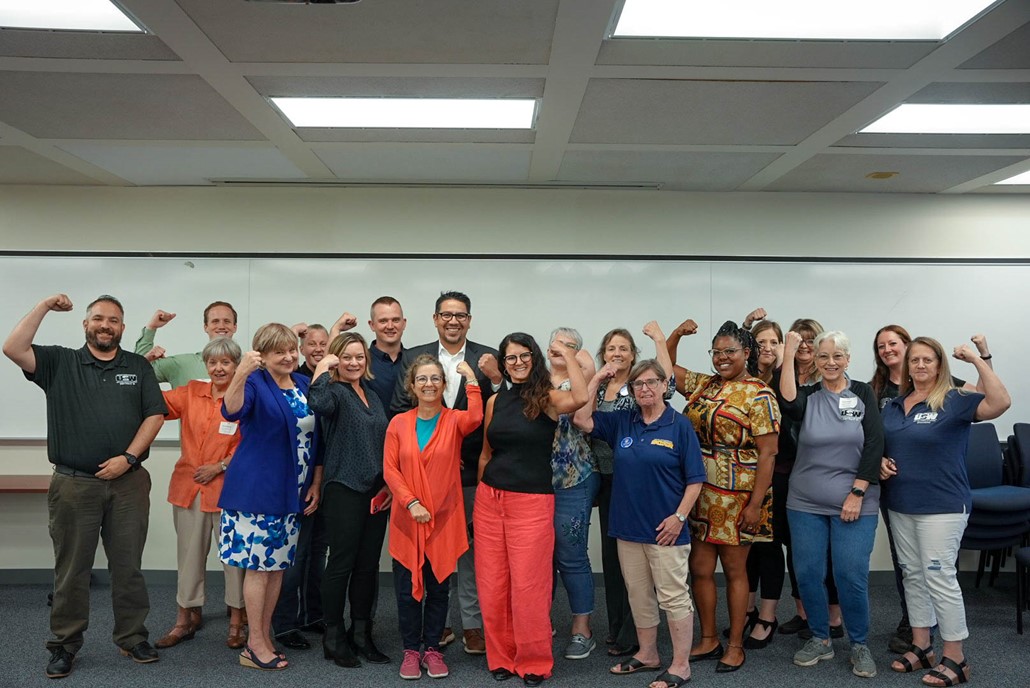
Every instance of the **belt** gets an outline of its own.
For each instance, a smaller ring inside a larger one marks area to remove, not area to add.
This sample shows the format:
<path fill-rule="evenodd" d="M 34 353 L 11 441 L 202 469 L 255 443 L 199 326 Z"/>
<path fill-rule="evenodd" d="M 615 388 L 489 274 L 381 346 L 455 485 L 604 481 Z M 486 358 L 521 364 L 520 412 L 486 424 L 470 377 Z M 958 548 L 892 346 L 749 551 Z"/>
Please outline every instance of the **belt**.
<path fill-rule="evenodd" d="M 67 466 L 59 464 L 54 464 L 54 472 L 71 477 L 88 478 L 99 480 L 104 480 L 91 473 L 77 470 Z M 140 465 L 138 463 L 135 465 L 130 467 L 126 473 L 132 472 L 139 469 Z"/>

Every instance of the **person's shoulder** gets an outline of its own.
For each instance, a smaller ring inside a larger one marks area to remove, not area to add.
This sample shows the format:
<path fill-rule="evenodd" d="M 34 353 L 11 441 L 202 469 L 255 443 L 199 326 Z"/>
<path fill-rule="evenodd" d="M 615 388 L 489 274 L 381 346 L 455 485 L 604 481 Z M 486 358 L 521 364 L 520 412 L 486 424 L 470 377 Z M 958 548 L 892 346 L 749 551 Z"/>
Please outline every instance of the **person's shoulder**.
<path fill-rule="evenodd" d="M 434 341 L 428 343 L 408 348 L 404 348 L 402 352 L 402 360 L 412 360 L 422 354 L 427 353 L 435 357 L 439 349 L 439 341 Z"/>
<path fill-rule="evenodd" d="M 466 340 L 466 351 L 475 352 L 479 355 L 487 353 L 497 356 L 498 351 L 492 347 L 479 343 L 470 340 Z"/>
<path fill-rule="evenodd" d="M 871 398 L 875 400 L 876 396 L 871 385 L 866 382 L 852 379 L 850 382 L 850 390 L 857 396 L 865 398 Z"/>

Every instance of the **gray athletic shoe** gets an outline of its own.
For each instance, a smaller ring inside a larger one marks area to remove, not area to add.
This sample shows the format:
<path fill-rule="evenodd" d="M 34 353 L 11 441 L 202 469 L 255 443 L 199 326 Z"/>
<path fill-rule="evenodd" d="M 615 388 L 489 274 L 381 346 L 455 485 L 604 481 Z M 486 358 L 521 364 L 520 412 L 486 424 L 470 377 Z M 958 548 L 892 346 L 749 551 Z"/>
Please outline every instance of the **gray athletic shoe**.
<path fill-rule="evenodd" d="M 564 655 L 565 659 L 576 660 L 587 658 L 596 647 L 596 642 L 593 637 L 587 637 L 582 634 L 577 633 L 572 636 L 565 650 Z"/>
<path fill-rule="evenodd" d="M 821 640 L 814 638 L 808 640 L 802 648 L 796 652 L 793 658 L 793 664 L 805 667 L 816 665 L 818 662 L 832 659 L 834 656 L 834 650 L 832 644 L 824 644 Z"/>
<path fill-rule="evenodd" d="M 867 645 L 855 643 L 851 649 L 850 661 L 853 666 L 852 671 L 854 675 L 861 677 L 870 678 L 876 676 L 877 672 L 876 666 L 869 649 Z"/>

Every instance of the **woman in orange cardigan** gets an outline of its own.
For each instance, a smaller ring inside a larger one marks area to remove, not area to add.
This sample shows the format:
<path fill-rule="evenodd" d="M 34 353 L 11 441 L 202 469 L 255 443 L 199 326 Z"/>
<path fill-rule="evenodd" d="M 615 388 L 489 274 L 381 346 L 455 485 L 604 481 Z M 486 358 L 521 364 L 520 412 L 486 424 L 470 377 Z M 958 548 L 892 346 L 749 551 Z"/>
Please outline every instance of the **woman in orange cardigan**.
<path fill-rule="evenodd" d="M 405 386 L 418 407 L 393 418 L 387 430 L 384 454 L 384 477 L 393 497 L 389 534 L 389 550 L 392 557 L 399 623 L 404 649 L 400 675 L 403 679 L 419 679 L 423 667 L 432 679 L 448 676 L 448 669 L 439 650 L 438 640 L 442 637 L 449 603 L 449 576 L 455 571 L 458 558 L 468 549 L 460 471 L 462 439 L 481 424 L 483 416 L 482 398 L 474 372 L 466 362 L 459 363 L 456 370 L 465 378 L 468 411 L 445 408 L 443 403 L 446 375 L 438 360 L 426 353 L 417 357 L 407 372 Z M 419 654 L 424 643 L 425 653 Z"/>

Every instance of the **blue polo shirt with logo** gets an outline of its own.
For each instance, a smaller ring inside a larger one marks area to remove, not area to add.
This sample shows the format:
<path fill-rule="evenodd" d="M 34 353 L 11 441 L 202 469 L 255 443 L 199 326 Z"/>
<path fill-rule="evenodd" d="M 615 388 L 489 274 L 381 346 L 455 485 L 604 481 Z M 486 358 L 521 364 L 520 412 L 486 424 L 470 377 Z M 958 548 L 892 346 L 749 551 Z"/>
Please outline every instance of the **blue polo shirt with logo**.
<path fill-rule="evenodd" d="M 706 476 L 699 444 L 693 428 L 687 418 L 668 405 L 662 415 L 651 424 L 645 424 L 638 409 L 594 413 L 592 436 L 605 441 L 614 449 L 614 470 L 608 534 L 616 539 L 656 545 L 657 528 L 662 521 L 677 511 L 688 484 L 705 482 Z M 675 545 L 685 545 L 690 543 L 689 528 L 684 526 Z"/>
<path fill-rule="evenodd" d="M 890 510 L 906 514 L 932 514 L 969 512 L 973 508 L 965 461 L 971 424 L 975 419 L 976 409 L 985 396 L 979 393 L 952 390 L 947 393 L 942 410 L 932 411 L 925 402 L 917 403 L 907 415 L 904 410 L 904 397 L 898 397 L 887 403 L 882 414 L 885 436 L 885 455 L 896 462 L 898 474 L 882 482 L 882 499 Z"/>

